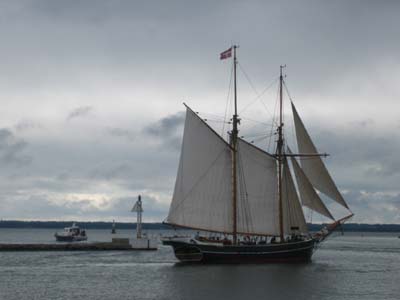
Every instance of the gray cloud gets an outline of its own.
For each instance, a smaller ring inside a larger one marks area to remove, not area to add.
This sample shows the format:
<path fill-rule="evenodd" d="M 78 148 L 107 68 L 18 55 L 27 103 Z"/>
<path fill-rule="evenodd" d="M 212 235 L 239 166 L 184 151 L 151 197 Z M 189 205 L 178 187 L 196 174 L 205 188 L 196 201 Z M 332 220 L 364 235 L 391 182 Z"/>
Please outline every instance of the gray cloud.
<path fill-rule="evenodd" d="M 24 119 L 24 120 L 19 121 L 14 127 L 16 131 L 21 132 L 28 131 L 26 130 L 38 129 L 42 127 L 40 124 L 34 121 L 28 119 Z"/>
<path fill-rule="evenodd" d="M 58 220 L 110 220 L 114 219 L 120 221 L 133 221 L 135 216 L 132 214 L 131 209 L 137 198 L 137 194 L 129 197 L 121 197 L 105 199 L 98 201 L 91 199 L 82 199 L 71 201 L 68 199 L 59 199 L 56 201 L 44 193 L 35 195 L 28 195 L 17 200 L 22 205 L 18 208 L 10 205 L 12 201 L 16 201 L 16 199 L 0 199 L 0 209 L 2 212 L 2 218 L 4 215 L 8 219 L 18 219 L 33 220 L 37 219 Z M 168 206 L 158 201 L 150 195 L 142 193 L 143 208 L 145 212 L 144 221 L 151 221 L 162 220 L 165 216 L 165 212 Z"/>
<path fill-rule="evenodd" d="M 186 99 L 195 110 L 224 115 L 231 60 L 219 62 L 218 55 L 234 41 L 240 44 L 238 55 L 241 65 L 259 91 L 277 75 L 280 64 L 287 63 L 287 83 L 301 112 L 308 112 L 305 122 L 318 148 L 332 155 L 326 161 L 333 176 L 356 213 L 356 220 L 373 220 L 400 223 L 396 209 L 398 201 L 400 170 L 397 154 L 400 150 L 399 137 L 397 133 L 400 90 L 397 83 L 400 66 L 398 55 L 400 48 L 399 2 L 348 1 L 318 2 L 311 0 L 297 1 L 192 1 L 90 1 L 79 2 L 41 0 L 16 0 L 2 3 L 0 17 L 7 26 L 0 27 L 3 45 L 0 50 L 0 100 L 6 108 L 0 111 L 1 128 L 0 135 L 0 205 L 3 218 L 106 218 L 115 213 L 109 208 L 103 210 L 95 206 L 92 198 L 104 197 L 120 210 L 139 192 L 146 191 L 152 209 L 145 209 L 145 215 L 160 220 L 165 216 L 173 188 L 177 168 L 184 116 L 180 99 Z M 264 109 L 250 109 L 242 117 L 241 134 L 249 137 L 265 131 L 264 126 L 250 127 L 245 118 L 267 120 Z M 239 69 L 239 111 L 256 97 Z M 75 126 L 66 126 L 65 120 L 72 122 L 89 116 L 96 107 L 96 117 Z M 262 99 L 272 112 L 276 92 Z M 265 139 L 259 145 L 266 146 Z"/>
<path fill-rule="evenodd" d="M 99 166 L 90 172 L 89 177 L 95 179 L 102 179 L 107 180 L 124 179 L 129 178 L 129 175 L 131 175 L 133 170 L 132 169 L 131 165 L 128 163 L 123 163 L 115 166 Z"/>
<path fill-rule="evenodd" d="M 328 164 L 335 164 L 333 167 L 342 174 L 357 169 L 361 176 L 359 180 L 367 184 L 371 184 L 375 180 L 374 186 L 382 184 L 381 180 L 384 178 L 394 185 L 394 179 L 400 179 L 400 164 L 397 158 L 397 154 L 400 149 L 399 137 L 395 134 L 381 135 L 380 132 L 374 132 L 367 128 L 363 130 L 360 127 L 338 132 L 327 129 L 323 130 L 319 129 L 319 133 L 315 137 L 320 143 L 320 149 L 332 153 L 332 157 L 327 159 Z"/>
<path fill-rule="evenodd" d="M 123 138 L 130 142 L 134 141 L 136 136 L 136 134 L 132 131 L 127 129 L 119 128 L 109 128 L 108 131 L 109 134 L 114 137 Z"/>
<path fill-rule="evenodd" d="M 9 129 L 5 128 L 0 128 L 0 160 L 3 165 L 10 165 L 19 167 L 24 166 L 30 163 L 32 159 L 31 157 L 23 153 L 27 146 L 27 142 L 14 136 L 14 135 Z"/>
<path fill-rule="evenodd" d="M 69 113 L 67 117 L 67 121 L 69 121 L 72 119 L 80 117 L 84 117 L 88 115 L 89 113 L 93 111 L 93 107 L 89 106 L 82 106 L 73 110 Z"/>
<path fill-rule="evenodd" d="M 353 191 L 346 195 L 349 200 L 349 204 L 356 215 L 354 217 L 356 222 L 371 223 L 380 223 L 382 219 L 390 219 L 392 223 L 400 223 L 400 193 L 392 193 L 384 191 L 364 192 L 366 191 Z"/>
<path fill-rule="evenodd" d="M 158 201 L 153 197 L 142 193 L 142 198 L 143 208 L 145 212 L 153 218 L 160 220 L 162 220 L 166 217 L 165 212 L 170 206 Z M 130 197 L 124 197 L 115 199 L 111 208 L 110 209 L 110 213 L 118 216 L 125 216 L 130 219 L 134 216 L 130 210 L 137 199 L 137 195 Z"/>
<path fill-rule="evenodd" d="M 143 130 L 147 133 L 157 137 L 169 137 L 172 135 L 176 134 L 177 129 L 183 125 L 184 120 L 185 116 L 184 112 L 180 112 L 166 117 L 164 117 L 155 123 L 149 125 Z"/>
<path fill-rule="evenodd" d="M 155 138 L 160 142 L 162 146 L 176 151 L 180 149 L 183 129 L 183 125 L 185 117 L 184 112 L 178 112 L 178 113 L 161 118 L 160 120 L 147 126 L 143 130 L 144 134 L 147 134 Z"/>

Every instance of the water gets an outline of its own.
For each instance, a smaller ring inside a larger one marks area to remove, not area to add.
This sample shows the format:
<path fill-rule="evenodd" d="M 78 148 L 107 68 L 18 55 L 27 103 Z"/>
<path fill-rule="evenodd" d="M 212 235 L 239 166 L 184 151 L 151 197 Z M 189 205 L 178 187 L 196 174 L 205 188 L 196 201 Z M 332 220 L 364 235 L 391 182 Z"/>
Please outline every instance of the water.
<path fill-rule="evenodd" d="M 213 299 L 375 299 L 400 299 L 400 240 L 394 234 L 349 234 L 337 236 L 329 240 L 314 254 L 312 263 L 293 265 L 278 264 L 266 265 L 185 265 L 177 264 L 171 248 L 162 246 L 155 252 L 123 252 L 119 251 L 99 252 L 0 252 L 0 299 L 176 299 L 180 300 Z M 0 242 L 53 242 L 54 230 L 40 229 L 0 229 Z M 107 230 L 89 230 L 88 235 L 91 241 L 106 241 L 112 238 Z M 120 236 L 130 236 L 130 231 L 120 231 Z M 155 236 L 160 233 L 154 231 L 147 234 Z"/>

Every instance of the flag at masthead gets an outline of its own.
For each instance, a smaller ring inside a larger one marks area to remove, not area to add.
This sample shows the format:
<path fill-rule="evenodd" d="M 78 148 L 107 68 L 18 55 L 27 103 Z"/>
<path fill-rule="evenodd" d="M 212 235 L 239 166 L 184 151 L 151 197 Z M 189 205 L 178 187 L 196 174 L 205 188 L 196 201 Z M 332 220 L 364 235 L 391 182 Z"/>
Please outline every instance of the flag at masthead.
<path fill-rule="evenodd" d="M 228 49 L 220 54 L 220 60 L 226 59 L 231 57 L 232 55 L 232 47 Z"/>

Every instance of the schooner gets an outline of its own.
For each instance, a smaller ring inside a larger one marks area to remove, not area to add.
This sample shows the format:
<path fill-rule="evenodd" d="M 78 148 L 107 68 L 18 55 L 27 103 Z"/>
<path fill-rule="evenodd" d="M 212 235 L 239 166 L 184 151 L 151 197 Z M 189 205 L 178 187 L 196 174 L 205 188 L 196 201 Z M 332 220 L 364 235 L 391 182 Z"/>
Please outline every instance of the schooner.
<path fill-rule="evenodd" d="M 203 232 L 219 233 L 221 237 L 212 239 L 198 235 L 192 238 L 172 237 L 163 239 L 163 244 L 172 246 L 176 257 L 182 262 L 223 262 L 234 263 L 257 262 L 296 262 L 309 261 L 317 245 L 327 237 L 330 233 L 353 215 L 327 170 L 321 158 L 327 154 L 318 153 L 293 103 L 291 102 L 299 153 L 292 153 L 286 142 L 283 129 L 283 66 L 280 67 L 279 88 L 279 123 L 277 127 L 276 153 L 269 153 L 239 137 L 238 128 L 240 121 L 237 110 L 237 88 L 236 79 L 237 58 L 236 54 L 237 46 L 233 46 L 221 54 L 220 59 L 233 58 L 234 88 L 234 113 L 232 119 L 232 129 L 229 134 L 229 141 L 225 140 L 191 109 L 187 106 L 180 160 L 171 206 L 165 223 L 177 227 L 192 229 Z M 304 206 L 332 220 L 332 223 L 319 232 L 309 233 L 302 206 Z M 319 193 L 324 194 L 348 210 L 349 214 L 337 221 L 321 199 Z M 294 178 L 290 169 L 289 160 L 292 166 Z"/>

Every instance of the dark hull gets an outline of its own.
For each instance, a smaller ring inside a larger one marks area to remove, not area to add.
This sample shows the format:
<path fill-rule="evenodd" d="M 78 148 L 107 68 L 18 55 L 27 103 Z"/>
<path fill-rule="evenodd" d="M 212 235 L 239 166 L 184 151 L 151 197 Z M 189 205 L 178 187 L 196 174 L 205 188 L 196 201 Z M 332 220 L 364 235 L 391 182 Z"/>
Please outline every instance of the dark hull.
<path fill-rule="evenodd" d="M 65 242 L 71 242 L 86 241 L 87 239 L 87 237 L 85 236 L 67 236 L 59 235 L 55 234 L 56 241 Z"/>
<path fill-rule="evenodd" d="M 199 243 L 170 239 L 168 240 L 163 240 L 163 244 L 172 246 L 176 257 L 182 262 L 215 263 L 293 263 L 310 262 L 315 243 L 313 239 L 295 242 L 279 244 L 253 245 L 216 245 Z"/>

